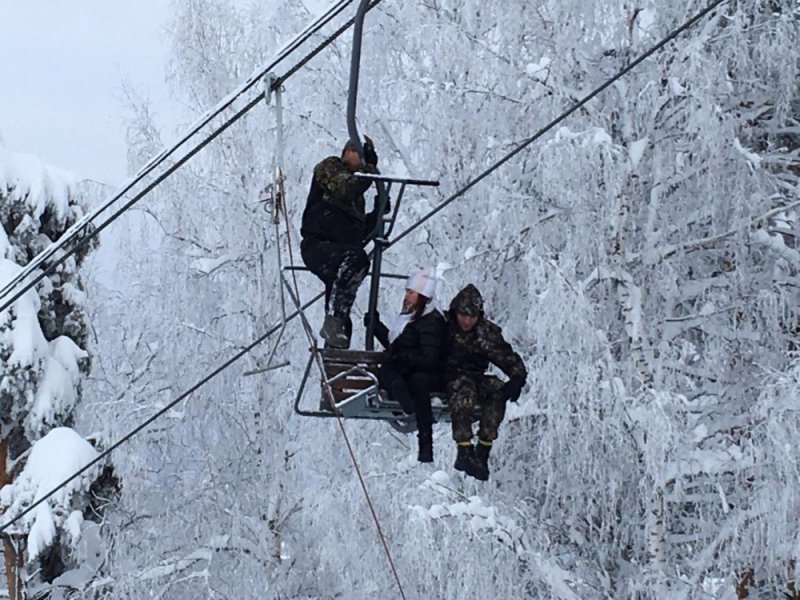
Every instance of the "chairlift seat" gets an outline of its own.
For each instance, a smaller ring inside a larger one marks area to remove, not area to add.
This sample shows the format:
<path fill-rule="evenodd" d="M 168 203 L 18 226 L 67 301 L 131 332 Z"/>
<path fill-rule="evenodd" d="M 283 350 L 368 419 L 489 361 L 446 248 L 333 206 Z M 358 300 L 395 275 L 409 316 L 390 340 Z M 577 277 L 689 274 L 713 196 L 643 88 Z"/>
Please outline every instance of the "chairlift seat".
<path fill-rule="evenodd" d="M 386 352 L 366 351 L 356 351 L 326 348 L 318 350 L 322 361 L 325 379 L 321 383 L 321 396 L 320 409 L 332 411 L 331 398 L 342 416 L 351 417 L 368 410 L 378 408 L 381 403 L 377 379 L 379 368 L 388 357 Z"/>
<path fill-rule="evenodd" d="M 321 382 L 321 395 L 320 410 L 334 413 L 329 400 L 332 396 L 339 414 L 345 418 L 370 418 L 387 420 L 398 430 L 408 432 L 416 429 L 415 415 L 406 414 L 399 403 L 391 400 L 379 390 L 377 378 L 380 367 L 388 358 L 388 352 L 370 351 L 358 351 L 335 349 L 319 349 L 326 380 Z M 432 412 L 435 422 L 450 422 L 446 391 L 438 390 L 431 393 Z M 326 389 L 330 386 L 330 395 Z"/>

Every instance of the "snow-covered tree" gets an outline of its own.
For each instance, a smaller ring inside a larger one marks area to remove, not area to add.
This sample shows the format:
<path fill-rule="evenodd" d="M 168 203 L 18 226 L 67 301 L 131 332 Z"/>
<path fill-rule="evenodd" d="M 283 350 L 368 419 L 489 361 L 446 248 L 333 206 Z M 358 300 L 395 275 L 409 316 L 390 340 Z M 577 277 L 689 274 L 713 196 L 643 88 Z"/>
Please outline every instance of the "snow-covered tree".
<path fill-rule="evenodd" d="M 796 417 L 797 252 L 798 118 L 798 8 L 788 1 L 726 3 L 386 253 L 387 271 L 449 262 L 443 305 L 461 285 L 473 281 L 486 294 L 489 313 L 524 356 L 531 376 L 520 406 L 511 406 L 492 459 L 492 480 L 482 487 L 453 473 L 449 427 L 437 428 L 435 471 L 409 461 L 408 443 L 377 423 L 346 424 L 407 597 L 726 598 L 758 586 L 765 595 L 789 592 L 797 550 Z M 239 596 L 372 598 L 396 595 L 396 585 L 334 423 L 296 418 L 290 408 L 309 344 L 299 327 L 290 326 L 281 338 L 277 355 L 292 358 L 292 366 L 254 378 L 240 378 L 243 366 L 224 372 L 133 443 L 120 468 L 135 491 L 124 499 L 112 567 L 117 588 L 132 596 L 157 588 L 162 596 Z M 344 141 L 350 42 L 343 38 L 285 83 L 288 219 L 276 235 L 257 201 L 275 154 L 272 114 L 266 106 L 254 109 L 151 195 L 128 223 L 129 241 L 120 263 L 123 303 L 103 302 L 98 397 L 118 397 L 108 435 L 118 435 L 189 388 L 280 317 L 279 275 L 273 257 L 278 248 L 297 250 L 297 229 L 313 165 Z M 438 192 L 407 192 L 397 231 L 401 231 L 699 10 L 697 2 L 549 2 L 452 0 L 394 3 L 387 0 L 367 16 L 359 105 L 360 128 L 376 140 L 382 171 L 443 179 Z M 245 11 L 221 0 L 194 0 L 177 3 L 171 76 L 193 119 L 225 94 L 311 17 L 293 1 Z M 131 119 L 135 167 L 162 146 L 147 109 L 140 106 Z M 320 290 L 316 279 L 300 273 L 297 280 L 304 300 Z M 381 305 L 396 306 L 400 290 L 386 284 Z M 253 367 L 271 353 L 267 346 L 248 359 Z"/>
<path fill-rule="evenodd" d="M 89 371 L 88 330 L 85 315 L 85 294 L 79 268 L 95 243 L 86 244 L 0 314 L 0 486 L 0 511 L 6 524 L 98 454 L 91 445 L 72 429 L 82 392 L 83 380 Z M 45 166 L 34 156 L 13 154 L 0 145 L 0 283 L 4 284 L 16 276 L 24 265 L 66 231 L 84 214 L 87 199 L 80 197 L 71 176 L 55 168 Z M 97 466 L 3 531 L 6 572 L 10 596 L 35 593 L 82 563 L 79 542 L 89 526 L 83 524 L 84 517 L 98 520 L 92 513 L 92 485 L 100 479 L 102 468 Z M 26 565 L 20 574 L 17 566 Z"/>

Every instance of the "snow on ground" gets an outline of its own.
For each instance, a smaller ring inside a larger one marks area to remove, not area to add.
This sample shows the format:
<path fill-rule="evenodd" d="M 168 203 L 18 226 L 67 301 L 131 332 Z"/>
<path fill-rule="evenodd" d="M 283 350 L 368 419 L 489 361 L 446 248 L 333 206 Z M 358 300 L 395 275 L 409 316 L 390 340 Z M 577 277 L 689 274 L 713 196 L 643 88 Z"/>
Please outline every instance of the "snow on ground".
<path fill-rule="evenodd" d="M 459 521 L 475 535 L 489 534 L 512 547 L 521 539 L 523 531 L 512 518 L 504 515 L 497 507 L 489 505 L 480 495 L 465 497 L 456 491 L 456 486 L 448 472 L 438 470 L 431 474 L 419 487 L 430 491 L 432 497 L 439 496 L 445 501 L 431 504 L 430 506 L 413 505 L 409 507 L 410 511 L 419 518 L 433 520 L 447 518 L 453 518 Z"/>

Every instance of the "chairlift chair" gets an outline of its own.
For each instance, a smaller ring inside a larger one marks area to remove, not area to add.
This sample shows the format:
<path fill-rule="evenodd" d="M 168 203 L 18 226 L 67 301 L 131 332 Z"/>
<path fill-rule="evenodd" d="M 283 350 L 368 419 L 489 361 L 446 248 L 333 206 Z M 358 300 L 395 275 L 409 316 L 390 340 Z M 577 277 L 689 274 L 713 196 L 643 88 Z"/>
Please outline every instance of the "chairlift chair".
<path fill-rule="evenodd" d="M 388 353 L 374 350 L 374 333 L 372 327 L 367 327 L 364 350 L 347 350 L 316 347 L 309 358 L 294 404 L 294 411 L 301 416 L 329 418 L 339 416 L 348 419 L 386 420 L 397 431 L 408 433 L 416 430 L 415 416 L 404 413 L 401 406 L 380 394 L 377 377 L 379 369 L 388 357 Z M 400 188 L 391 213 L 378 220 L 375 230 L 367 238 L 372 241 L 369 301 L 368 310 L 372 315 L 376 315 L 380 278 L 406 279 L 403 275 L 379 273 L 383 252 L 389 245 L 388 238 L 394 227 L 405 189 L 409 186 L 439 186 L 439 181 L 413 179 L 393 176 L 358 173 L 357 176 L 378 180 L 383 184 L 383 204 L 378 198 L 379 208 L 385 206 L 392 184 L 399 184 Z M 320 357 L 324 377 L 320 382 L 321 398 L 318 410 L 308 410 L 301 407 L 305 389 L 316 354 Z M 432 395 L 433 416 L 436 421 L 450 421 L 443 391 Z M 282 274 L 283 281 L 297 309 L 301 310 L 300 300 L 295 295 L 285 275 L 289 271 L 307 271 L 304 267 L 284 267 Z"/>
<path fill-rule="evenodd" d="M 374 318 L 369 320 L 365 343 L 365 350 L 313 349 L 305 370 L 294 404 L 294 411 L 302 416 L 328 418 L 339 416 L 349 419 L 385 420 L 398 431 L 409 432 L 416 430 L 415 416 L 404 413 L 399 404 L 380 395 L 377 376 L 378 371 L 387 358 L 387 353 L 374 350 Z M 382 253 L 389 245 L 388 237 L 392 232 L 406 186 L 439 186 L 438 181 L 357 172 L 356 177 L 368 178 L 373 181 L 377 190 L 376 209 L 381 218 L 377 219 L 375 230 L 367 236 L 367 242 L 372 241 L 370 286 L 368 314 L 375 317 L 381 274 Z M 369 0 L 361 0 L 354 21 L 350 76 L 347 110 L 347 122 L 350 141 L 363 157 L 363 148 L 356 124 L 356 109 L 363 24 Z M 323 370 L 321 385 L 322 399 L 319 410 L 304 410 L 300 406 L 311 368 L 317 356 L 321 360 Z M 451 419 L 441 393 L 431 399 L 435 421 L 443 421 Z M 287 269 L 304 270 L 293 266 L 282 269 L 282 280 L 302 317 L 305 321 L 300 301 L 294 294 L 285 276 Z M 385 215 L 390 192 L 394 183 L 400 186 L 391 215 Z"/>

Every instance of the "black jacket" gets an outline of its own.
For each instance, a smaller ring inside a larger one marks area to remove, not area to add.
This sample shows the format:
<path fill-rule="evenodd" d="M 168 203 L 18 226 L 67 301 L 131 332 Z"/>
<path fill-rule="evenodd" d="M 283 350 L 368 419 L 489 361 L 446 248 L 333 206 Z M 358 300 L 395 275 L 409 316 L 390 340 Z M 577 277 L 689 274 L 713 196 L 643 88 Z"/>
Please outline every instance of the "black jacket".
<path fill-rule="evenodd" d="M 388 337 L 389 330 L 383 323 L 378 322 L 375 327 L 375 336 L 384 347 L 389 349 L 390 356 L 389 363 L 402 372 L 418 372 L 423 371 L 443 373 L 446 362 L 446 349 L 447 327 L 443 316 L 439 311 L 435 310 L 417 319 L 408 323 L 401 334 L 390 345 Z"/>
<path fill-rule="evenodd" d="M 316 165 L 302 219 L 301 234 L 304 239 L 312 239 L 342 243 L 362 247 L 368 234 L 375 228 L 376 221 L 375 212 L 365 214 L 365 203 L 363 194 L 371 184 L 371 180 L 357 177 L 347 167 L 339 157 L 331 156 Z M 374 167 L 366 165 L 360 170 L 367 173 L 378 172 Z"/>

